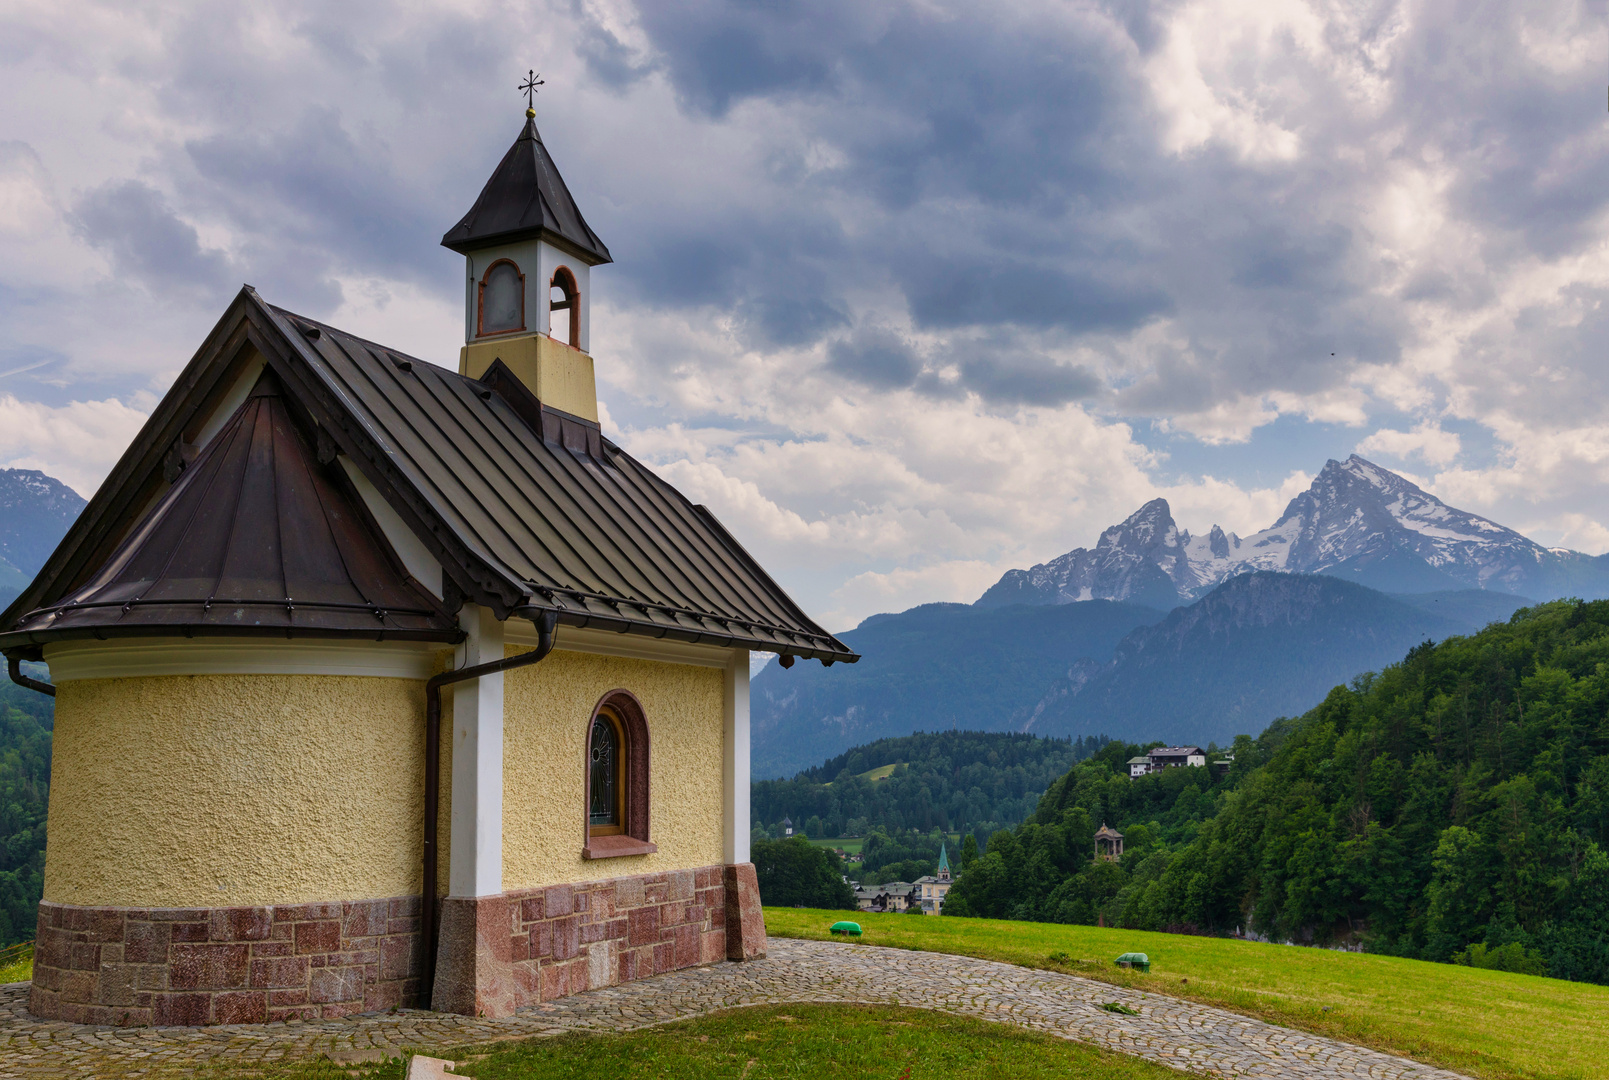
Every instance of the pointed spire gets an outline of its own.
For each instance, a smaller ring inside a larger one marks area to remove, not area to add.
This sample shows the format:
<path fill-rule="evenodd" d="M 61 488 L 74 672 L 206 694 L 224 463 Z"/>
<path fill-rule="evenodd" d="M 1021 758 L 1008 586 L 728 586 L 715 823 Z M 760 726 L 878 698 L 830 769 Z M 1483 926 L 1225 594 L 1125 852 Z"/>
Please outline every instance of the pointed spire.
<path fill-rule="evenodd" d="M 947 856 L 947 845 L 941 841 L 941 853 L 939 858 L 937 874 L 940 879 L 945 879 L 949 877 L 951 873 L 951 869 Z"/>
<path fill-rule="evenodd" d="M 500 162 L 467 215 L 443 236 L 442 245 L 462 254 L 488 245 L 539 237 L 569 251 L 590 265 L 612 262 L 611 254 L 598 236 L 588 226 L 543 143 L 529 109 L 523 130 Z"/>

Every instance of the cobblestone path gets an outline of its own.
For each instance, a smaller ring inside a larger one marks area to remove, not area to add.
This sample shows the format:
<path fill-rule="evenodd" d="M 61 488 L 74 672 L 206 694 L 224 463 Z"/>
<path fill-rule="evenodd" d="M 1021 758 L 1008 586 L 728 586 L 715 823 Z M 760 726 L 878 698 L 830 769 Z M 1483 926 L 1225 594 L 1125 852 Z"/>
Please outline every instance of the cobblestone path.
<path fill-rule="evenodd" d="M 0 1078 L 87 1077 L 99 1078 L 166 1077 L 202 1066 L 312 1059 L 325 1052 L 338 1061 L 376 1060 L 404 1049 L 430 1050 L 581 1030 L 626 1030 L 742 1005 L 806 1002 L 852 1002 L 923 1007 L 1014 1024 L 1132 1054 L 1198 1075 L 1315 1080 L 1465 1080 L 1458 1074 L 1174 998 L 1120 988 L 1079 977 L 964 957 L 848 944 L 772 938 L 768 960 L 685 970 L 528 1008 L 507 1019 L 485 1020 L 412 1010 L 338 1020 L 203 1028 L 114 1029 L 35 1020 L 26 1013 L 26 985 L 0 986 Z M 1134 1016 L 1111 1013 L 1099 1005 L 1116 1000 L 1139 1012 Z"/>

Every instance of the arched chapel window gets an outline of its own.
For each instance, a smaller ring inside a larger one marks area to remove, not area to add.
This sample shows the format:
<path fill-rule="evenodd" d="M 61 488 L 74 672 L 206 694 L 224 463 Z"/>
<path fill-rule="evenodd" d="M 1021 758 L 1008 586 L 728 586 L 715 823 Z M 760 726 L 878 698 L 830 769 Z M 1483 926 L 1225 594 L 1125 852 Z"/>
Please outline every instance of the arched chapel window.
<path fill-rule="evenodd" d="M 550 285 L 550 336 L 580 349 L 580 305 L 579 290 L 573 273 L 567 268 L 561 266 L 556 270 Z M 561 331 L 560 312 L 567 312 L 567 327 Z"/>
<path fill-rule="evenodd" d="M 590 859 L 646 854 L 658 850 L 649 838 L 649 732 L 641 704 L 628 690 L 617 690 L 605 695 L 595 708 L 586 730 L 585 782 L 587 819 L 583 857 Z"/>
<path fill-rule="evenodd" d="M 589 833 L 594 836 L 620 834 L 625 817 L 623 803 L 624 786 L 621 781 L 621 769 L 624 763 L 622 724 L 614 709 L 606 706 L 599 710 L 592 723 L 589 757 Z"/>
<path fill-rule="evenodd" d="M 524 276 L 513 262 L 505 259 L 494 262 L 487 270 L 480 285 L 478 335 L 486 335 L 510 332 L 524 329 Z"/>

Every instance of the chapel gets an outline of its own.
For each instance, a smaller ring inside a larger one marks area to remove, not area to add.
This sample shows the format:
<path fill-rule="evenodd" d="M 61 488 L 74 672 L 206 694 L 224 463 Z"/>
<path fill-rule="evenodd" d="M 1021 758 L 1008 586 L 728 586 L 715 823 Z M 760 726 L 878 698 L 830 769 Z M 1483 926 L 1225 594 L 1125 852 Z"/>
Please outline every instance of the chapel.
<path fill-rule="evenodd" d="M 528 110 L 524 128 L 443 245 L 464 258 L 465 342 L 453 371 L 276 306 L 247 285 L 240 291 L 34 581 L 0 617 L 0 644 L 13 680 L 55 696 L 53 770 L 30 1011 L 39 1018 L 112 1025 L 191 1025 L 326 1018 L 409 1005 L 493 1017 L 545 1000 L 687 966 L 764 957 L 767 946 L 749 845 L 749 656 L 755 650 L 835 664 L 859 658 L 807 616 L 706 507 L 692 503 L 601 430 L 590 346 L 591 271 L 612 261 L 560 176 Z M 48 663 L 49 684 L 24 674 L 22 661 Z"/>

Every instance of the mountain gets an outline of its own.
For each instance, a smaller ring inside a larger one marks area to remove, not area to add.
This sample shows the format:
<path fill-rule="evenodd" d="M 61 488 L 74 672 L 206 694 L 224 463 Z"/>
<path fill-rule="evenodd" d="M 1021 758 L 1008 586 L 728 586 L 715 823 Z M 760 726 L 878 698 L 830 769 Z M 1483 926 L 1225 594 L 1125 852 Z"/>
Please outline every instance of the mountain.
<path fill-rule="evenodd" d="M 37 470 L 0 469 L 0 602 L 7 605 L 41 568 L 86 504 L 85 500 L 65 485 Z"/>
<path fill-rule="evenodd" d="M 1449 506 L 1396 474 L 1355 455 L 1342 462 L 1330 459 L 1308 490 L 1291 500 L 1278 522 L 1244 539 L 1215 525 L 1205 537 L 1178 530 L 1165 500 L 1151 500 L 1121 524 L 1105 530 L 1094 549 L 1078 549 L 1027 570 L 1010 570 L 976 602 L 985 608 L 1017 604 L 1060 604 L 1095 598 L 1140 602 L 1169 608 L 1193 600 L 1232 577 L 1254 571 L 1327 574 L 1390 593 L 1419 593 L 1477 589 L 1548 599 L 1568 595 L 1591 599 L 1609 596 L 1609 557 L 1545 547 L 1488 519 Z"/>
<path fill-rule="evenodd" d="M 1232 578 L 1192 605 L 1177 608 L 1157 623 L 1136 629 L 1119 643 L 1110 662 L 1099 670 L 1074 671 L 1050 686 L 1028 730 L 1041 735 L 1067 735 L 1098 731 L 1135 742 L 1159 739 L 1174 743 L 1230 742 L 1235 735 L 1260 731 L 1277 717 L 1298 715 L 1318 703 L 1334 686 L 1348 684 L 1356 675 L 1394 663 L 1417 644 L 1475 631 L 1491 622 L 1504 620 L 1528 602 L 1512 596 L 1475 590 L 1417 596 L 1392 596 L 1335 577 L 1258 571 Z"/>
<path fill-rule="evenodd" d="M 864 656 L 853 668 L 769 664 L 752 680 L 752 771 L 756 780 L 782 776 L 858 743 L 921 731 L 955 728 L 1066 737 L 1103 734 L 1129 742 L 1227 742 L 1238 734 L 1259 731 L 1281 715 L 1296 715 L 1318 703 L 1331 688 L 1399 658 L 1421 642 L 1474 632 L 1530 603 L 1525 598 L 1480 589 L 1391 595 L 1331 576 L 1256 571 L 1231 578 L 1195 602 L 1168 612 L 1117 601 L 999 607 L 934 604 L 872 618 L 841 637 Z"/>
<path fill-rule="evenodd" d="M 976 602 L 983 607 L 997 607 L 1015 604 L 1055 604 L 1096 599 L 1124 600 L 1166 610 L 1177 605 L 1197 584 L 1185 549 L 1189 536 L 1178 531 L 1165 500 L 1155 498 L 1122 523 L 1104 530 L 1094 549 L 1078 549 L 1029 570 L 1010 570 Z"/>
<path fill-rule="evenodd" d="M 1078 667 L 1098 668 L 1109 660 L 1117 643 L 1136 628 L 1163 619 L 1162 611 L 1130 603 L 1098 601 L 1087 604 L 986 609 L 962 604 L 929 604 L 898 614 L 873 616 L 839 637 L 863 656 L 855 666 L 799 664 L 784 670 L 773 660 L 754 678 L 751 688 L 752 775 L 759 780 L 791 775 L 855 745 L 893 736 L 948 729 L 1007 731 L 1027 727 L 1048 686 Z"/>

